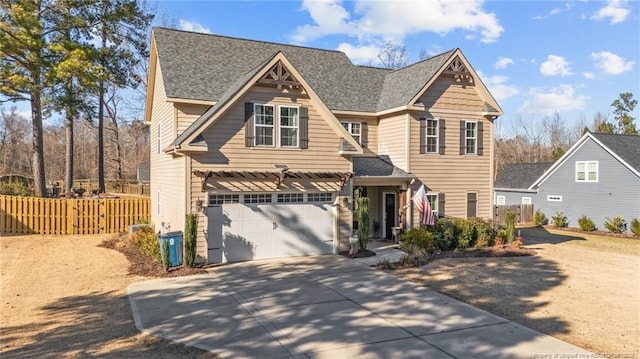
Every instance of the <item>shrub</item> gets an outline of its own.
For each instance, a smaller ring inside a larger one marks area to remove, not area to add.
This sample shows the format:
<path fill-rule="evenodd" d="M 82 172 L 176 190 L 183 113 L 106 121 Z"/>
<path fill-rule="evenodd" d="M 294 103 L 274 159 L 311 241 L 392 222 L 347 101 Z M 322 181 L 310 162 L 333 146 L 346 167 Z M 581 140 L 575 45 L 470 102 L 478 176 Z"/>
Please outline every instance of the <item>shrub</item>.
<path fill-rule="evenodd" d="M 553 216 L 552 217 L 552 222 L 555 227 L 565 227 L 567 224 L 567 218 L 564 214 L 563 212 L 555 212 L 557 213 Z"/>
<path fill-rule="evenodd" d="M 152 227 L 141 227 L 134 233 L 134 243 L 144 254 L 148 255 L 157 260 L 161 260 L 160 255 L 160 249 L 157 235 Z"/>
<path fill-rule="evenodd" d="M 401 249 L 410 254 L 430 254 L 438 251 L 438 244 L 435 236 L 424 227 L 416 227 L 418 228 L 413 228 L 405 232 L 402 236 Z"/>
<path fill-rule="evenodd" d="M 170 257 L 169 246 L 169 242 L 168 240 L 164 240 L 163 242 L 162 240 L 162 264 L 165 271 L 168 271 L 170 266 Z"/>
<path fill-rule="evenodd" d="M 468 248 L 474 245 L 477 239 L 477 230 L 475 226 L 469 221 L 465 221 L 460 223 L 462 230 L 460 235 L 458 236 L 456 248 Z"/>
<path fill-rule="evenodd" d="M 502 229 L 500 229 L 497 233 L 494 240 L 494 245 L 497 246 L 501 246 L 505 243 L 505 239 L 507 235 L 506 230 Z"/>
<path fill-rule="evenodd" d="M 375 268 L 377 269 L 384 270 L 391 270 L 395 269 L 395 265 L 387 259 L 384 259 L 375 264 Z"/>
<path fill-rule="evenodd" d="M 367 246 L 368 239 L 369 233 L 369 198 L 365 197 L 360 197 L 362 198 L 358 198 L 358 237 L 360 248 L 361 250 L 365 250 Z"/>
<path fill-rule="evenodd" d="M 516 213 L 512 211 L 508 211 L 506 214 L 506 223 L 505 228 L 506 232 L 506 236 L 505 240 L 509 243 L 513 241 L 515 234 L 515 229 Z"/>
<path fill-rule="evenodd" d="M 195 261 L 196 253 L 197 226 L 198 217 L 197 213 L 186 214 L 185 231 L 184 254 L 184 265 L 187 267 L 193 267 Z"/>
<path fill-rule="evenodd" d="M 28 196 L 31 196 L 31 191 L 28 186 L 26 186 L 23 182 L 19 181 L 10 181 L 8 182 L 4 182 L 0 183 L 0 195 Z"/>
<path fill-rule="evenodd" d="M 613 219 L 611 219 L 608 217 L 604 218 L 607 220 L 604 223 L 604 225 L 610 232 L 615 233 L 623 233 L 626 229 L 626 223 L 624 219 L 619 215 L 615 215 Z"/>
<path fill-rule="evenodd" d="M 444 250 L 454 249 L 456 247 L 457 239 L 460 234 L 461 230 L 456 224 L 456 220 L 445 218 L 441 218 L 437 220 L 435 225 L 432 230 L 436 238 L 437 244 L 439 249 Z"/>
<path fill-rule="evenodd" d="M 596 228 L 594 222 L 589 218 L 585 215 L 582 215 L 578 220 L 579 227 L 584 231 L 594 231 Z"/>
<path fill-rule="evenodd" d="M 545 215 L 542 211 L 538 209 L 536 211 L 534 215 L 534 224 L 538 226 L 544 225 L 548 223 L 548 221 Z"/>
<path fill-rule="evenodd" d="M 636 236 L 640 237 L 640 220 L 637 218 L 633 218 L 630 223 L 630 229 L 632 233 Z"/>

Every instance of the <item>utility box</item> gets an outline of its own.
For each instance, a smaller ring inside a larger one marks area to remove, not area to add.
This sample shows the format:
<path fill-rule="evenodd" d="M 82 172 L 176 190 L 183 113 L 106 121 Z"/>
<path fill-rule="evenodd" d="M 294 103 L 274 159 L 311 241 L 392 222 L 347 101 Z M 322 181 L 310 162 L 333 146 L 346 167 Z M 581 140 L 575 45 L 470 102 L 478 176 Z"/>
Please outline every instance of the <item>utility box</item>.
<path fill-rule="evenodd" d="M 161 258 L 164 256 L 164 251 L 163 242 L 166 241 L 168 242 L 169 252 L 169 258 L 170 266 L 173 267 L 181 265 L 183 260 L 183 233 L 179 231 L 162 234 L 158 236 L 160 248 Z"/>

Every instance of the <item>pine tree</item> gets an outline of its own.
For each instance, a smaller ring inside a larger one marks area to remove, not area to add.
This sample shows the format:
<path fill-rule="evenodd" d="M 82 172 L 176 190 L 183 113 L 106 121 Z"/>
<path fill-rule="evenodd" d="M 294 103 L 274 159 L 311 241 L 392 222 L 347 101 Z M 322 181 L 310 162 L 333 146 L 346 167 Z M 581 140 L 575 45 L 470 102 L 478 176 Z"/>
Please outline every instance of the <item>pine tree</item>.
<path fill-rule="evenodd" d="M 618 121 L 617 128 L 617 133 L 623 134 L 638 135 L 638 131 L 635 126 L 635 118 L 629 114 L 633 112 L 638 101 L 633 99 L 633 94 L 629 92 L 620 93 L 618 100 L 617 98 L 611 105 L 614 109 L 614 118 Z"/>

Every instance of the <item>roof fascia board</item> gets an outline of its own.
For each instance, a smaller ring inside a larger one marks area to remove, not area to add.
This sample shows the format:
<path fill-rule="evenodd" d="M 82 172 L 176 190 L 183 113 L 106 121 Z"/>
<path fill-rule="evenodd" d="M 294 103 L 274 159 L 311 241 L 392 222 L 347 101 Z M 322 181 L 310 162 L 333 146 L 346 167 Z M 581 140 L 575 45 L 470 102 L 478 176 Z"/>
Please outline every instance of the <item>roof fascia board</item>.
<path fill-rule="evenodd" d="M 548 169 L 527 189 L 533 190 L 537 186 L 541 184 L 560 167 L 584 144 L 588 138 L 592 138 L 594 137 L 588 132 L 584 135 L 561 157 Z"/>
<path fill-rule="evenodd" d="M 144 122 L 147 124 L 151 124 L 151 117 L 153 100 L 155 89 L 156 74 L 157 52 L 154 35 L 152 31 L 151 45 L 150 54 L 150 59 L 149 64 L 150 64 L 148 77 L 147 80 L 147 90 L 145 102 Z"/>
<path fill-rule="evenodd" d="M 333 114 L 336 115 L 356 116 L 360 116 L 373 117 L 377 116 L 377 113 L 375 112 L 352 111 L 349 110 L 332 110 Z"/>
<path fill-rule="evenodd" d="M 532 193 L 537 193 L 538 191 L 534 189 L 523 189 L 505 188 L 496 188 L 498 187 L 494 188 L 494 193 L 495 191 L 506 192 L 513 192 Z"/>
<path fill-rule="evenodd" d="M 190 99 L 171 97 L 167 97 L 167 102 L 179 103 L 192 104 L 203 105 L 212 106 L 216 104 L 216 102 L 214 101 L 200 100 L 194 99 Z"/>
<path fill-rule="evenodd" d="M 476 72 L 463 54 L 460 49 L 456 49 L 449 58 L 443 65 L 411 100 L 410 104 L 415 103 L 425 93 L 456 57 L 459 57 L 470 72 L 474 79 L 477 80 L 480 86 L 476 86 L 476 89 L 480 92 L 479 94 L 482 99 L 500 111 L 494 114 L 500 116 L 504 114 L 503 110 L 488 90 Z"/>
<path fill-rule="evenodd" d="M 432 108 L 427 111 L 433 115 L 440 116 L 440 114 L 453 114 L 457 115 L 474 116 L 485 116 L 485 112 L 477 111 L 457 110 L 434 108 Z M 425 109 L 423 108 L 418 111 L 424 111 Z"/>

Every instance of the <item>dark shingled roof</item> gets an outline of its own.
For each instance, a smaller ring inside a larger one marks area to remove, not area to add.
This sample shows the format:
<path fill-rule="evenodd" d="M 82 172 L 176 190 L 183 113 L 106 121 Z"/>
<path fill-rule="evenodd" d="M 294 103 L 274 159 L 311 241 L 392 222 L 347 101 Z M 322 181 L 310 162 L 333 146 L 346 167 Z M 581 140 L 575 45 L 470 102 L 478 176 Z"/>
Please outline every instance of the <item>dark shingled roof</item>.
<path fill-rule="evenodd" d="M 593 133 L 592 135 L 599 141 L 606 146 L 613 152 L 621 158 L 637 171 L 640 171 L 640 136 L 636 135 L 607 134 L 599 133 Z"/>
<path fill-rule="evenodd" d="M 238 80 L 257 67 L 273 54 L 281 51 L 329 108 L 333 110 L 343 110 L 373 112 L 406 105 L 453 54 L 453 50 L 395 71 L 378 68 L 353 65 L 347 56 L 343 52 L 242 39 L 163 28 L 154 28 L 153 32 L 164 81 L 165 90 L 168 97 L 211 101 L 219 102 Z"/>
<path fill-rule="evenodd" d="M 390 177 L 410 179 L 415 177 L 415 176 L 404 171 L 393 165 L 387 156 L 381 156 L 377 157 L 353 157 L 353 166 L 355 177 Z"/>
<path fill-rule="evenodd" d="M 506 165 L 498 176 L 494 184 L 494 188 L 499 189 L 499 188 L 518 189 L 528 189 L 547 169 L 553 165 L 553 163 L 517 163 L 515 164 L 510 164 Z"/>

